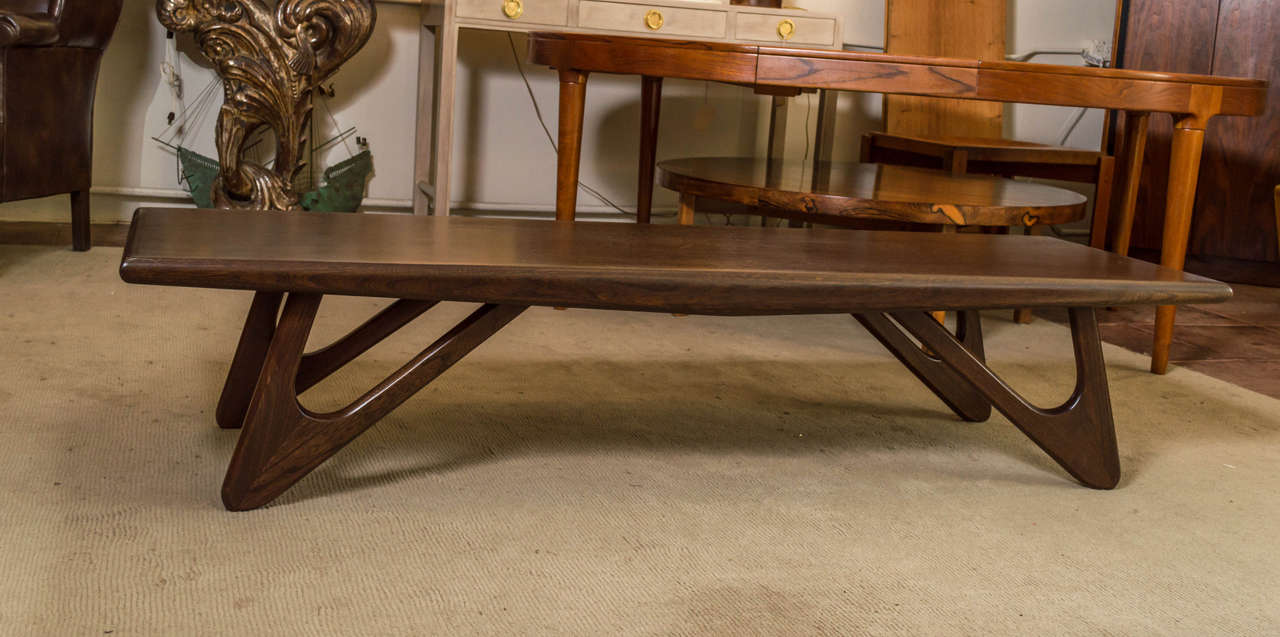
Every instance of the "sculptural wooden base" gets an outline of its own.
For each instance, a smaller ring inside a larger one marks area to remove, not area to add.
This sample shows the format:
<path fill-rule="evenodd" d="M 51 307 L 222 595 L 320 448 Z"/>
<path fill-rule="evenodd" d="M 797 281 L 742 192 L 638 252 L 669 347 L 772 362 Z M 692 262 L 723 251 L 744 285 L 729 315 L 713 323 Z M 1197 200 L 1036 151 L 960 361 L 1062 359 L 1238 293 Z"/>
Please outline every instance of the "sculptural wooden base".
<path fill-rule="evenodd" d="M 485 304 L 369 392 L 341 410 L 317 415 L 298 404 L 298 396 L 435 305 L 427 301 L 399 300 L 344 337 L 315 353 L 303 351 L 322 298 L 319 294 L 291 294 L 280 312 L 281 293 L 256 293 L 218 408 L 217 419 L 222 428 L 244 427 L 222 487 L 222 500 L 229 510 L 246 510 L 266 505 L 522 313 L 526 306 Z M 955 336 L 924 311 L 857 314 L 853 316 L 958 415 L 968 421 L 985 421 L 996 407 L 1081 483 L 1094 488 L 1113 488 L 1119 480 L 1119 461 L 1096 320 L 1092 309 L 1072 309 L 1071 320 L 1078 375 L 1076 391 L 1063 406 L 1047 410 L 1034 407 L 1003 382 L 985 364 L 980 319 L 976 311 L 960 312 Z M 912 334 L 926 350 L 906 335 Z"/>
<path fill-rule="evenodd" d="M 484 305 L 393 374 L 343 409 L 319 415 L 300 406 L 297 395 L 326 377 L 435 304 L 401 300 L 326 349 L 307 355 L 302 354 L 322 297 L 314 294 L 291 294 L 276 325 L 270 329 L 269 344 L 262 359 L 260 373 L 243 418 L 243 429 L 222 488 L 223 503 L 230 510 L 252 509 L 267 504 L 519 315 L 526 308 L 517 306 Z M 236 376 L 255 361 L 261 349 L 243 346 L 245 342 L 261 343 L 265 324 L 254 320 L 279 296 L 261 293 L 256 296 L 249 323 L 219 406 L 240 404 L 244 386 Z M 230 419 L 219 421 L 224 428 L 234 424 Z M 220 416 L 229 419 L 233 411 L 220 411 Z"/>
<path fill-rule="evenodd" d="M 961 417 L 971 420 L 984 420 L 980 399 L 988 401 L 1069 473 L 1087 487 L 1113 489 L 1119 481 L 1120 469 L 1107 379 L 1095 311 L 1091 308 L 1071 308 L 1069 312 L 1077 373 L 1076 385 L 1070 398 L 1057 408 L 1045 409 L 1034 406 L 1012 389 L 989 368 L 983 359 L 977 312 L 962 313 L 960 341 L 924 312 L 894 313 L 892 317 L 937 357 L 926 355 L 882 316 L 858 317 L 864 325 Z M 965 338 L 966 321 L 973 332 Z"/>

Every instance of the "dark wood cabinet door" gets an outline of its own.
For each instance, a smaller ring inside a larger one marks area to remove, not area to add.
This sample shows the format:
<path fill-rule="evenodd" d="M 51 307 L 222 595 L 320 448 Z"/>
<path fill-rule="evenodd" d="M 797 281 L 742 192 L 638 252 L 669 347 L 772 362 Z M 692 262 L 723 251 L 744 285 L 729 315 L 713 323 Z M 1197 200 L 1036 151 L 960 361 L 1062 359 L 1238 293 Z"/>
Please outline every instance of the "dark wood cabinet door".
<path fill-rule="evenodd" d="M 1128 0 L 1128 16 L 1120 63 L 1126 68 L 1261 78 L 1271 82 L 1267 114 L 1256 118 L 1224 117 L 1211 121 L 1201 172 L 1190 246 L 1191 254 L 1261 261 L 1278 261 L 1273 189 L 1280 181 L 1280 119 L 1276 116 L 1280 94 L 1280 2 L 1273 0 Z M 1134 247 L 1154 249 L 1160 248 L 1172 122 L 1168 117 L 1156 116 L 1152 120 L 1133 239 Z"/>

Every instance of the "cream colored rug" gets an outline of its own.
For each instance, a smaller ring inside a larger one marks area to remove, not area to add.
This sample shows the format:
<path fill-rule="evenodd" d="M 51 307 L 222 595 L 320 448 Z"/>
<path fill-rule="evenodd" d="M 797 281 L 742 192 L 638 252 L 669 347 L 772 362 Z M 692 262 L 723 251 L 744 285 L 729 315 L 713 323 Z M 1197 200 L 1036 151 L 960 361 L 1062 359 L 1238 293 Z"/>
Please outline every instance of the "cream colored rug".
<path fill-rule="evenodd" d="M 218 488 L 237 434 L 215 428 L 212 412 L 249 298 L 247 293 L 124 286 L 115 275 L 118 248 L 75 254 L 52 248 L 0 246 L 0 450 L 0 634 L 24 635 L 919 634 L 1263 635 L 1280 630 L 1280 402 L 1183 369 L 1161 378 L 1148 374 L 1144 357 L 1107 347 L 1124 478 L 1115 492 L 1081 488 L 999 415 L 986 424 L 961 423 L 847 316 L 730 319 L 533 309 L 268 508 L 240 515 L 222 510 Z M 989 357 L 1017 388 L 1046 404 L 1066 397 L 1073 378 L 1067 329 L 1047 322 L 1019 327 L 994 314 L 987 322 Z M 470 308 L 448 305 L 303 397 L 310 406 L 336 406 L 380 380 Z M 372 300 L 326 299 L 316 343 L 355 325 L 381 304 Z"/>

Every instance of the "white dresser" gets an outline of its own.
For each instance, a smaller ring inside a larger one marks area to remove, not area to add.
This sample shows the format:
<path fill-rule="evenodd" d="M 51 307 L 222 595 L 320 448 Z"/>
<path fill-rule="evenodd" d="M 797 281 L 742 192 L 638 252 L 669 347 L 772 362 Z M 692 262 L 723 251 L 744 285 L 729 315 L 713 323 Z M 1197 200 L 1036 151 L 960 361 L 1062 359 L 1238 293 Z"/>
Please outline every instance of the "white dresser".
<path fill-rule="evenodd" d="M 800 9 L 775 9 L 733 5 L 727 0 L 421 0 L 423 32 L 421 50 L 415 164 L 415 213 L 449 214 L 450 159 L 452 150 L 458 31 L 465 28 L 520 32 L 557 31 L 807 47 L 841 48 L 843 27 L 838 16 L 808 12 Z M 406 3 L 418 4 L 417 0 L 400 0 Z"/>

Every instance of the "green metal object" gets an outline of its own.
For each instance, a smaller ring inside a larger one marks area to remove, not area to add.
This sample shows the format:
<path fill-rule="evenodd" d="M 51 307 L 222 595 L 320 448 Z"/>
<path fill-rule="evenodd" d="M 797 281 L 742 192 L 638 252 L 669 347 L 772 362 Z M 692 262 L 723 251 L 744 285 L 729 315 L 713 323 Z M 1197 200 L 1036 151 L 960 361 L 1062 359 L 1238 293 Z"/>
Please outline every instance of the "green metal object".
<path fill-rule="evenodd" d="M 219 165 L 216 160 L 179 146 L 177 151 L 181 166 L 182 175 L 188 191 L 199 208 L 213 208 L 212 195 L 212 185 L 219 173 Z"/>
<path fill-rule="evenodd" d="M 346 160 L 326 169 L 324 173 L 324 184 L 319 188 L 303 194 L 300 200 L 301 207 L 305 210 L 319 212 L 356 212 L 363 201 L 365 190 L 373 169 L 371 151 L 365 150 Z M 179 146 L 177 151 L 186 188 L 199 208 L 213 208 L 212 187 L 219 174 L 219 164 L 216 160 Z"/>
<path fill-rule="evenodd" d="M 371 153 L 366 150 L 346 160 L 330 167 L 324 171 L 324 184 L 318 189 L 303 194 L 301 198 L 301 206 L 308 211 L 325 212 L 355 212 L 363 200 L 367 183 L 373 168 Z"/>

